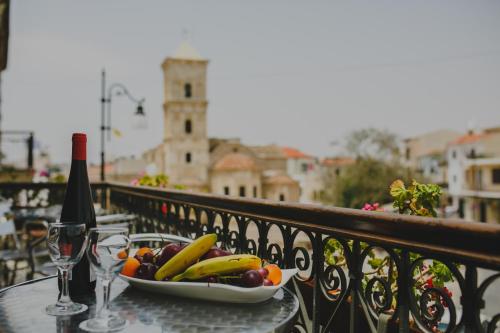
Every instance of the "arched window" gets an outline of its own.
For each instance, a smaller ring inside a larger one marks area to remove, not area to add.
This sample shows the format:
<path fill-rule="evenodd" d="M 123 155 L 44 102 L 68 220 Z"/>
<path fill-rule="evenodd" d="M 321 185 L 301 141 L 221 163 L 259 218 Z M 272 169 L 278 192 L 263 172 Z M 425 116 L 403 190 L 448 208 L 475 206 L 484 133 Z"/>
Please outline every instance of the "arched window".
<path fill-rule="evenodd" d="M 189 134 L 192 133 L 192 121 L 188 119 L 188 120 L 185 121 L 185 133 Z"/>
<path fill-rule="evenodd" d="M 190 152 L 188 152 L 187 154 L 186 152 L 185 159 L 186 163 L 191 163 L 192 157 Z"/>
<path fill-rule="evenodd" d="M 192 96 L 192 87 L 190 83 L 186 83 L 184 86 L 184 94 L 185 98 L 191 98 Z"/>

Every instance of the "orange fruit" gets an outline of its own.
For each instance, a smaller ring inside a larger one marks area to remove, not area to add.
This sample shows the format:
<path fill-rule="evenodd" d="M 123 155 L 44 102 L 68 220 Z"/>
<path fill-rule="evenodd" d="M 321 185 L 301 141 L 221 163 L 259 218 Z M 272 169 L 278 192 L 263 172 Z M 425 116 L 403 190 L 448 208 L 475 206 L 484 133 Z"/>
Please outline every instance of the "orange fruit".
<path fill-rule="evenodd" d="M 135 258 L 131 257 L 128 257 L 122 269 L 121 274 L 131 277 L 134 277 L 136 272 L 138 269 L 140 265 L 140 261 Z"/>
<path fill-rule="evenodd" d="M 282 277 L 282 272 L 280 268 L 277 265 L 273 264 L 269 264 L 264 267 L 265 268 L 267 269 L 269 273 L 267 277 L 267 279 L 271 281 L 274 285 L 278 285 L 281 283 Z"/>
<path fill-rule="evenodd" d="M 139 257 L 143 257 L 145 253 L 150 252 L 152 253 L 152 250 L 148 247 L 143 247 L 138 250 L 137 249 L 136 255 L 141 256 Z"/>
<path fill-rule="evenodd" d="M 118 252 L 117 257 L 120 259 L 126 259 L 128 256 L 127 252 L 125 250 L 121 250 L 123 251 Z"/>

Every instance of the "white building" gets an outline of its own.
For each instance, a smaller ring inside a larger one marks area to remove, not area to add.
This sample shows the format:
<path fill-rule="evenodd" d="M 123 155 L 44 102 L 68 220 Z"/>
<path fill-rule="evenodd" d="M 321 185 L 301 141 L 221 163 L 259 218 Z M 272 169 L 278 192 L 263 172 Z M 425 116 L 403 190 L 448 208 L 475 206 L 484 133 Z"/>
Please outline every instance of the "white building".
<path fill-rule="evenodd" d="M 450 144 L 447 151 L 449 194 L 452 198 L 452 211 L 456 211 L 457 215 L 462 218 L 484 222 L 500 223 L 500 128 L 489 128 L 480 133 L 469 133 L 459 138 Z"/>

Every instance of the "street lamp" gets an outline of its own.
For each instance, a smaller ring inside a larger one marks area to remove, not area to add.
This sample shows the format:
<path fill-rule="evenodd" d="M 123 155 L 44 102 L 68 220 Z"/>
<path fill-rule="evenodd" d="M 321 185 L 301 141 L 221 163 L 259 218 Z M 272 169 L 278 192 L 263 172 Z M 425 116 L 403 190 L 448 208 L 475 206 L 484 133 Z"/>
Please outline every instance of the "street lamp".
<path fill-rule="evenodd" d="M 103 68 L 101 79 L 101 128 L 100 126 L 101 134 L 101 156 L 100 177 L 101 181 L 105 181 L 105 133 L 108 132 L 108 141 L 111 137 L 111 104 L 113 95 L 120 96 L 126 96 L 131 101 L 136 104 L 136 110 L 134 114 L 138 121 L 138 127 L 143 129 L 146 125 L 143 104 L 145 99 L 137 99 L 132 96 L 124 85 L 119 83 L 115 83 L 109 86 L 106 91 L 106 73 Z"/>

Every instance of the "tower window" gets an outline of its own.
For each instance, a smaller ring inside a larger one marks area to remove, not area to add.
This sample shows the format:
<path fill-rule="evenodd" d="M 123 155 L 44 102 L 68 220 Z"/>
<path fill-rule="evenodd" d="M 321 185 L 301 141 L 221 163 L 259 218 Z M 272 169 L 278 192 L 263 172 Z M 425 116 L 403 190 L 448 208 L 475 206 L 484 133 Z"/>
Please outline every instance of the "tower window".
<path fill-rule="evenodd" d="M 253 186 L 253 197 L 256 198 L 257 196 L 257 186 Z"/>
<path fill-rule="evenodd" d="M 500 184 L 500 169 L 498 168 L 492 170 L 492 183 L 495 184 Z"/>
<path fill-rule="evenodd" d="M 188 119 L 188 120 L 185 121 L 185 133 L 189 134 L 192 133 L 192 121 Z"/>
<path fill-rule="evenodd" d="M 184 94 L 185 98 L 191 98 L 192 96 L 192 87 L 190 83 L 186 83 L 184 86 Z"/>
<path fill-rule="evenodd" d="M 187 154 L 186 152 L 185 159 L 186 163 L 191 163 L 192 159 L 191 153 L 189 151 Z"/>
<path fill-rule="evenodd" d="M 240 186 L 239 189 L 239 196 L 241 197 L 245 197 L 246 193 L 245 192 L 245 188 L 244 186 Z"/>
<path fill-rule="evenodd" d="M 228 186 L 224 186 L 223 190 L 225 195 L 229 195 L 230 193 L 229 187 Z"/>
<path fill-rule="evenodd" d="M 279 196 L 279 201 L 285 201 L 285 195 L 281 193 Z"/>

